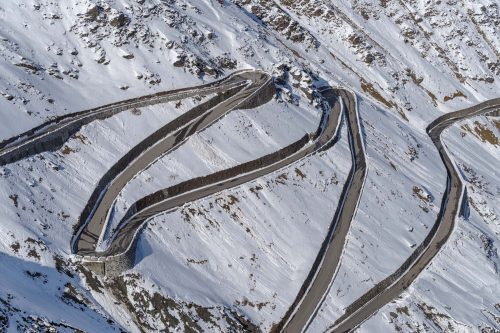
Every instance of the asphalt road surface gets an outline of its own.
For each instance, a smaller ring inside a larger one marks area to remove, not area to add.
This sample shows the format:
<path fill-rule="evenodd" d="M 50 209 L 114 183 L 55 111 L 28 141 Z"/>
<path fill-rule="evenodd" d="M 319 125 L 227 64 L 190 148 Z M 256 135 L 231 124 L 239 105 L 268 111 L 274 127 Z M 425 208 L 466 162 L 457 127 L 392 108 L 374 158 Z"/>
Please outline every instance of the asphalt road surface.
<path fill-rule="evenodd" d="M 427 266 L 445 243 L 453 231 L 455 220 L 459 214 L 465 188 L 458 170 L 449 155 L 445 145 L 441 141 L 441 133 L 448 127 L 454 123 L 472 117 L 492 113 L 500 109 L 500 98 L 496 98 L 466 109 L 446 114 L 438 118 L 427 127 L 427 132 L 438 150 L 447 170 L 448 177 L 446 190 L 442 202 L 441 209 L 436 222 L 428 236 L 424 241 L 398 270 L 353 303 L 339 320 L 326 331 L 331 332 L 348 332 L 354 329 L 370 317 L 383 306 L 397 297 L 406 289 Z"/>
<path fill-rule="evenodd" d="M 96 251 L 99 240 L 105 231 L 111 208 L 118 194 L 133 177 L 160 157 L 177 148 L 190 136 L 206 128 L 256 94 L 269 82 L 271 76 L 259 71 L 239 71 L 222 80 L 203 86 L 183 89 L 132 99 L 58 118 L 0 144 L 0 165 L 14 161 L 44 151 L 53 149 L 84 124 L 131 108 L 209 93 L 219 93 L 233 89 L 240 89 L 196 117 L 188 120 L 146 148 L 106 185 L 93 208 L 89 218 L 75 234 L 71 248 L 79 255 L 89 257 L 106 257 L 121 254 L 129 250 L 148 219 L 155 215 L 175 209 L 187 203 L 248 182 L 287 166 L 307 156 L 331 147 L 337 140 L 342 108 L 347 119 L 350 145 L 353 163 L 328 232 L 307 278 L 293 303 L 281 321 L 273 327 L 272 332 L 304 332 L 315 317 L 335 278 L 351 223 L 355 216 L 366 177 L 366 159 L 355 94 L 346 90 L 324 87 L 319 90 L 330 106 L 330 112 L 323 117 L 316 134 L 309 133 L 310 142 L 272 163 L 263 163 L 249 171 L 234 176 L 225 176 L 222 172 L 216 180 L 194 189 L 183 191 L 142 208 L 119 223 L 119 227 L 112 236 L 110 246 L 104 251 Z M 438 219 L 426 238 L 400 268 L 350 305 L 345 312 L 327 331 L 332 332 L 348 332 L 357 327 L 382 307 L 402 293 L 426 267 L 450 236 L 464 199 L 465 188 L 458 170 L 448 154 L 446 147 L 441 141 L 441 133 L 454 122 L 479 115 L 498 113 L 500 99 L 494 99 L 469 108 L 441 116 L 428 126 L 427 132 L 438 150 L 448 173 L 447 185 Z"/>
<path fill-rule="evenodd" d="M 0 143 L 0 165 L 8 164 L 39 153 L 57 149 L 73 134 L 77 132 L 83 125 L 87 124 L 96 119 L 103 119 L 125 110 L 130 110 L 131 108 L 163 103 L 193 96 L 198 96 L 204 94 L 208 94 L 222 90 L 227 90 L 230 86 L 234 86 L 243 82 L 237 79 L 237 75 L 243 71 L 239 71 L 221 80 L 200 86 L 196 87 L 179 89 L 166 92 L 163 92 L 110 104 L 100 107 L 61 116 L 51 120 L 15 137 L 11 138 Z"/>
<path fill-rule="evenodd" d="M 354 94 L 341 88 L 338 92 L 344 105 L 348 121 L 350 145 L 353 158 L 353 164 L 347 181 L 342 192 L 331 226 L 307 280 L 298 296 L 280 323 L 273 327 L 273 331 L 294 332 L 300 332 L 305 331 L 314 318 L 325 298 L 335 277 L 351 222 L 354 218 L 362 191 L 366 176 L 366 161 L 362 134 L 359 121 L 356 99 Z"/>
<path fill-rule="evenodd" d="M 96 246 L 106 226 L 110 209 L 119 193 L 132 178 L 142 170 L 146 168 L 157 159 L 171 151 L 180 145 L 193 134 L 207 127 L 222 116 L 236 107 L 265 84 L 270 78 L 266 73 L 255 71 L 249 71 L 237 75 L 236 79 L 250 83 L 237 93 L 208 110 L 198 117 L 189 121 L 165 136 L 153 145 L 148 147 L 141 155 L 126 166 L 108 185 L 104 190 L 97 202 L 89 221 L 85 225 L 76 238 L 75 251 L 78 255 L 95 255 Z"/>
<path fill-rule="evenodd" d="M 111 207 L 113 198 L 109 199 L 97 218 L 92 218 L 85 229 L 92 230 L 92 235 L 88 236 L 83 232 L 77 243 L 77 254 L 95 257 L 106 257 L 126 252 L 133 243 L 140 229 L 149 218 L 155 215 L 174 209 L 187 203 L 227 189 L 240 185 L 280 169 L 304 157 L 320 150 L 336 138 L 340 119 L 340 106 L 334 94 L 325 94 L 326 98 L 330 105 L 331 110 L 327 116 L 326 124 L 320 124 L 320 133 L 314 140 L 297 151 L 283 157 L 277 162 L 257 167 L 253 170 L 239 175 L 227 178 L 222 174 L 220 178 L 197 189 L 179 193 L 160 202 L 147 206 L 120 223 L 118 229 L 112 237 L 112 241 L 107 249 L 101 252 L 96 250 L 97 241 L 104 228 L 107 216 L 106 211 Z M 114 193 L 118 193 L 125 183 L 113 181 L 112 185 Z M 149 164 L 139 161 L 142 166 Z M 162 192 L 169 193 L 167 188 Z M 133 171 L 129 176 L 135 175 Z M 311 138 L 315 134 L 309 134 Z M 145 155 L 141 155 L 140 160 Z"/>

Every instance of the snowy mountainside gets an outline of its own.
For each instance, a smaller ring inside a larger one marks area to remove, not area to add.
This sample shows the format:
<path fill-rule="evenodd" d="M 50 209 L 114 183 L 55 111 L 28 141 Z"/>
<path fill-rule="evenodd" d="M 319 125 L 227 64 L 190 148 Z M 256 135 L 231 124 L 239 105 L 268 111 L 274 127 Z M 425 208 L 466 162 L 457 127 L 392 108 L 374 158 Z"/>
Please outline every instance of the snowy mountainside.
<path fill-rule="evenodd" d="M 136 178 L 126 185 L 120 194 L 116 203 L 110 228 L 120 220 L 133 202 L 148 194 L 198 176 L 202 176 L 240 164 L 270 153 L 286 145 L 290 142 L 297 140 L 305 134 L 316 130 L 319 121 L 320 111 L 305 105 L 298 106 L 291 104 L 284 106 L 275 102 L 271 102 L 258 108 L 249 110 L 238 110 L 231 113 L 222 119 L 215 125 L 202 132 L 195 134 L 186 144 L 152 164 L 151 167 L 138 174 Z M 167 169 L 170 177 L 163 177 Z"/>
<path fill-rule="evenodd" d="M 499 95 L 500 87 L 500 7 L 495 0 L 401 1 L 379 0 L 70 0 L 66 1 L 28 0 L 0 3 L 0 142 L 57 116 L 137 96 L 211 82 L 237 69 L 256 68 L 272 73 L 279 87 L 276 99 L 256 109 L 234 111 L 143 171 L 123 189 L 115 206 L 115 223 L 133 201 L 157 189 L 231 166 L 282 148 L 316 127 L 322 110 L 312 101 L 314 86 L 327 83 L 349 87 L 357 92 L 368 161 L 367 181 L 350 231 L 337 277 L 308 332 L 323 331 L 337 319 L 351 302 L 400 266 L 435 221 L 446 182 L 446 170 L 424 128 L 441 113 L 456 110 Z M 69 241 L 78 218 L 99 179 L 111 165 L 148 134 L 211 96 L 141 108 L 86 125 L 58 151 L 43 153 L 0 168 L 1 222 L 0 331 L 89 331 L 267 331 L 284 315 L 309 271 L 326 232 L 351 165 L 345 118 L 339 142 L 324 154 L 316 154 L 275 173 L 154 217 L 140 237 L 136 267 L 113 280 L 99 277 L 72 262 Z M 498 222 L 500 127 L 497 117 L 468 120 L 446 131 L 444 137 L 467 182 L 471 212 L 470 220 L 458 220 L 451 238 L 430 266 L 400 298 L 384 307 L 360 327 L 358 331 L 500 331 L 498 296 Z"/>
<path fill-rule="evenodd" d="M 481 332 L 494 332 L 498 330 L 500 305 L 498 299 L 500 288 L 498 281 L 499 270 L 498 243 L 500 228 L 498 207 L 499 202 L 500 186 L 495 165 L 490 162 L 492 158 L 499 160 L 498 139 L 500 135 L 499 119 L 491 117 L 476 117 L 453 126 L 445 134 L 444 138 L 453 154 L 467 182 L 470 210 L 470 216 L 468 220 L 460 219 L 452 236 L 436 259 L 401 298 L 385 307 L 362 327 L 361 332 L 396 330 L 402 332 L 412 332 L 416 330 L 466 332 L 476 331 Z"/>

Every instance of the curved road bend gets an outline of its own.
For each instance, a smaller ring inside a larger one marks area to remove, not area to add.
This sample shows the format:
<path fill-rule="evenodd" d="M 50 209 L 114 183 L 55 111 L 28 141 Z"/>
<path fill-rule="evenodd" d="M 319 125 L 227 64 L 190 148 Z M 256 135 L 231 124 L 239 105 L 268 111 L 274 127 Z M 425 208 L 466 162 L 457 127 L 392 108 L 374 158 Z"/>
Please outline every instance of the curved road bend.
<path fill-rule="evenodd" d="M 0 165 L 12 163 L 24 158 L 43 152 L 53 150 L 59 148 L 70 136 L 78 131 L 82 126 L 91 122 L 96 119 L 103 119 L 118 113 L 135 107 L 139 107 L 167 102 L 229 89 L 231 87 L 235 87 L 243 83 L 237 75 L 244 71 L 238 71 L 220 80 L 200 86 L 178 89 L 154 94 L 118 102 L 87 110 L 82 111 L 61 116 L 40 125 L 28 131 L 6 140 L 0 143 Z"/>
<path fill-rule="evenodd" d="M 329 144 L 331 140 L 336 140 L 340 121 L 340 113 L 341 109 L 340 105 L 336 100 L 328 99 L 331 109 L 326 124 L 320 123 L 321 130 L 312 144 L 307 144 L 303 146 L 297 151 L 282 158 L 277 162 L 264 164 L 249 171 L 235 176 L 225 177 L 222 172 L 221 177 L 208 184 L 194 190 L 185 191 L 170 197 L 168 195 L 169 189 L 162 190 L 166 196 L 164 200 L 145 207 L 121 222 L 119 227 L 113 236 L 109 247 L 103 252 L 90 251 L 86 249 L 77 253 L 87 255 L 98 257 L 104 257 L 122 254 L 129 250 L 137 236 L 141 228 L 149 218 L 160 213 L 171 210 L 192 201 L 197 200 L 210 195 L 248 182 L 275 171 L 319 150 L 324 146 Z M 309 137 L 314 136 L 310 134 Z"/>
<path fill-rule="evenodd" d="M 247 85 L 235 94 L 216 105 L 195 118 L 190 120 L 173 131 L 167 134 L 153 145 L 149 146 L 127 165 L 124 168 L 102 191 L 92 210 L 90 217 L 84 223 L 84 227 L 80 229 L 76 236 L 72 245 L 72 250 L 79 255 L 84 255 L 93 254 L 99 241 L 101 235 L 106 226 L 108 219 L 110 210 L 118 194 L 133 177 L 142 170 L 146 168 L 157 159 L 180 145 L 189 137 L 193 134 L 204 129 L 221 117 L 235 108 L 243 102 L 250 96 L 264 86 L 268 81 L 272 79 L 268 74 L 258 71 L 246 71 L 248 72 L 238 73 L 235 77 L 242 81 L 250 81 Z"/>
<path fill-rule="evenodd" d="M 301 332 L 305 331 L 316 315 L 325 297 L 328 293 L 337 271 L 351 222 L 354 219 L 366 176 L 366 159 L 355 94 L 340 88 L 337 92 L 340 96 L 345 107 L 349 130 L 349 138 L 352 157 L 352 165 L 348 179 L 345 184 L 329 229 L 321 248 L 308 276 L 294 302 L 280 322 L 272 328 L 272 332 Z"/>
<path fill-rule="evenodd" d="M 438 150 L 447 170 L 448 177 L 446 190 L 443 196 L 441 209 L 436 222 L 424 241 L 397 271 L 362 296 L 346 309 L 346 313 L 335 322 L 327 331 L 332 332 L 347 332 L 353 330 L 386 304 L 397 297 L 415 280 L 419 273 L 423 271 L 447 240 L 452 232 L 456 218 L 460 211 L 464 195 L 464 186 L 457 168 L 448 154 L 447 148 L 441 141 L 441 133 L 448 127 L 456 122 L 479 115 L 485 115 L 497 111 L 500 107 L 500 98 L 484 102 L 472 107 L 440 116 L 427 127 L 427 132 Z"/>

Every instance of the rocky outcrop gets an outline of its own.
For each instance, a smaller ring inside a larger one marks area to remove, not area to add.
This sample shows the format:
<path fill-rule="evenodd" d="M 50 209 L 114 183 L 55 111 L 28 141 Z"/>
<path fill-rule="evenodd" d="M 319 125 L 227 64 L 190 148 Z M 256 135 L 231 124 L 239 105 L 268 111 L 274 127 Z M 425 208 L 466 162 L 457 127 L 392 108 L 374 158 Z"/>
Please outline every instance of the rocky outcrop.
<path fill-rule="evenodd" d="M 264 0 L 235 0 L 234 2 L 238 5 L 246 9 L 272 28 L 282 34 L 288 39 L 297 43 L 306 43 L 309 47 L 317 48 L 320 44 L 313 34 L 308 31 L 307 29 L 294 19 L 274 1 Z"/>

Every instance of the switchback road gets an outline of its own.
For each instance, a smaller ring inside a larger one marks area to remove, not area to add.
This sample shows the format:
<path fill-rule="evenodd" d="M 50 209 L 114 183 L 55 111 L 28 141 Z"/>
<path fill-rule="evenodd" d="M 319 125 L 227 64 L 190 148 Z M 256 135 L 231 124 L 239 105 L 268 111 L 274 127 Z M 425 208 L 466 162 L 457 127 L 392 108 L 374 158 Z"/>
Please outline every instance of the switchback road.
<path fill-rule="evenodd" d="M 88 230 L 91 223 L 96 223 L 92 227 L 94 231 L 93 237 L 81 236 L 76 244 L 76 253 L 88 257 L 94 257 L 98 258 L 116 256 L 126 252 L 132 247 L 140 229 L 149 218 L 160 213 L 174 209 L 187 203 L 247 182 L 280 169 L 304 157 L 322 149 L 336 140 L 340 121 L 341 106 L 334 94 L 329 94 L 330 88 L 323 91 L 331 111 L 323 115 L 316 133 L 307 134 L 303 138 L 276 152 L 232 168 L 220 171 L 210 175 L 193 179 L 156 192 L 140 200 L 133 205 L 119 224 L 117 230 L 111 239 L 109 247 L 104 251 L 100 252 L 96 250 L 97 241 L 105 225 L 107 216 L 104 209 L 99 219 L 92 218 L 84 230 Z M 123 188 L 121 184 L 115 188 L 117 192 Z M 111 201 L 106 205 L 109 210 Z"/>
<path fill-rule="evenodd" d="M 260 71 L 249 70 L 236 72 L 222 80 L 202 86 L 160 93 L 124 101 L 58 118 L 35 128 L 16 137 L 0 143 L 0 166 L 40 152 L 57 149 L 71 135 L 84 125 L 96 119 L 103 119 L 125 110 L 188 97 L 216 93 L 215 97 L 195 107 L 155 132 L 123 156 L 102 178 L 92 194 L 81 216 L 71 242 L 72 251 L 89 264 L 125 255 L 135 254 L 135 242 L 143 226 L 152 216 L 175 209 L 187 203 L 248 182 L 287 166 L 307 156 L 331 147 L 337 140 L 343 109 L 347 121 L 352 160 L 352 167 L 327 234 L 308 276 L 291 306 L 280 322 L 273 327 L 272 332 L 304 332 L 315 317 L 335 278 L 351 223 L 355 216 L 366 177 L 366 160 L 356 96 L 347 90 L 324 87 L 318 90 L 329 105 L 330 111 L 324 113 L 316 132 L 306 134 L 299 140 L 280 150 L 246 163 L 205 176 L 192 179 L 151 194 L 139 200 L 131 206 L 113 234 L 108 248 L 98 252 L 97 246 L 106 229 L 110 210 L 119 192 L 137 173 L 146 168 L 157 159 L 177 148 L 190 136 L 206 128 L 232 110 L 239 108 L 252 108 L 269 101 L 274 93 L 274 85 L 270 76 Z M 397 270 L 350 305 L 345 312 L 327 331 L 332 332 L 347 332 L 353 330 L 382 307 L 402 293 L 427 266 L 449 237 L 463 202 L 465 189 L 459 171 L 449 156 L 446 146 L 441 141 L 441 133 L 453 123 L 478 115 L 496 113 L 500 107 L 500 99 L 494 99 L 469 108 L 441 116 L 428 126 L 427 132 L 439 152 L 448 173 L 446 189 L 438 217 L 429 234 L 406 261 Z"/>
<path fill-rule="evenodd" d="M 427 266 L 447 241 L 453 230 L 454 224 L 462 206 L 462 200 L 468 200 L 464 196 L 465 188 L 458 169 L 450 157 L 446 147 L 441 140 L 441 134 L 446 128 L 455 123 L 474 116 L 490 114 L 497 111 L 500 107 L 500 98 L 484 102 L 472 107 L 443 115 L 432 122 L 427 128 L 427 132 L 439 152 L 448 174 L 446 188 L 437 220 L 428 235 L 401 267 L 362 296 L 347 308 L 345 313 L 326 331 L 331 332 L 349 332 L 358 326 L 386 304 L 400 295 L 416 278 Z"/>
<path fill-rule="evenodd" d="M 352 167 L 340 197 L 339 202 L 327 234 L 317 257 L 307 278 L 294 302 L 280 322 L 271 330 L 275 332 L 301 332 L 307 329 L 314 318 L 330 288 L 337 271 L 351 222 L 354 218 L 362 191 L 366 176 L 366 159 L 355 94 L 343 89 L 337 91 L 344 105 L 349 129 L 349 138 L 352 157 Z"/>
<path fill-rule="evenodd" d="M 122 101 L 87 110 L 61 116 L 40 125 L 28 131 L 7 140 L 0 142 L 0 166 L 18 161 L 22 159 L 42 152 L 54 150 L 60 148 L 67 139 L 84 125 L 89 123 L 97 119 L 104 119 L 123 111 L 136 107 L 142 107 L 177 100 L 194 96 L 205 95 L 228 90 L 235 87 L 241 86 L 245 83 L 238 76 L 238 74 L 245 71 L 238 71 L 223 79 L 207 84 L 191 88 L 187 88 L 168 91 Z"/>
<path fill-rule="evenodd" d="M 108 222 L 110 210 L 118 194 L 132 178 L 142 170 L 146 168 L 157 159 L 171 151 L 180 145 L 193 134 L 204 129 L 221 117 L 239 106 L 251 96 L 256 93 L 272 80 L 267 74 L 257 71 L 246 71 L 233 76 L 233 79 L 243 82 L 244 86 L 220 91 L 218 96 L 213 98 L 213 102 L 209 101 L 191 110 L 174 120 L 133 148 L 125 158 L 117 162 L 103 177 L 90 199 L 80 218 L 82 226 L 75 236 L 72 247 L 74 252 L 80 255 L 94 255 L 99 240 Z"/>

